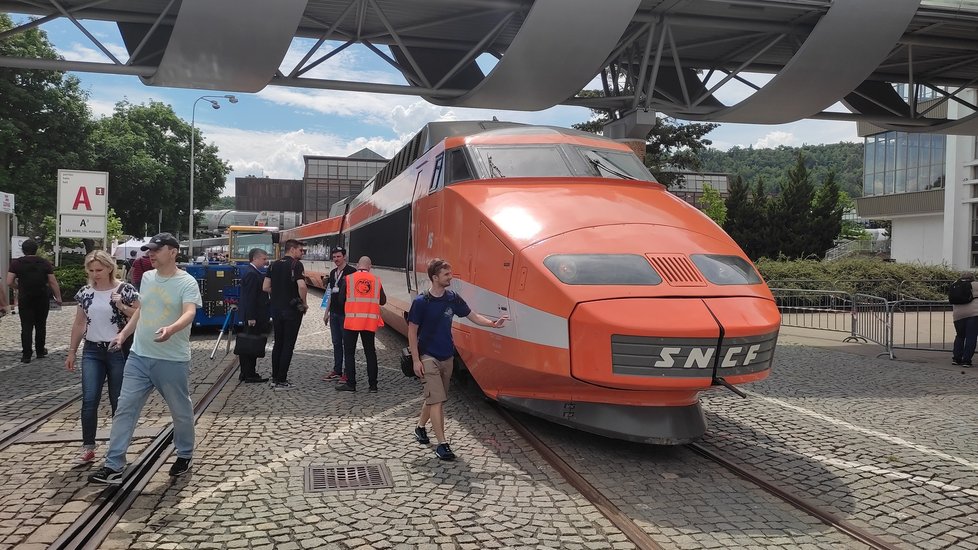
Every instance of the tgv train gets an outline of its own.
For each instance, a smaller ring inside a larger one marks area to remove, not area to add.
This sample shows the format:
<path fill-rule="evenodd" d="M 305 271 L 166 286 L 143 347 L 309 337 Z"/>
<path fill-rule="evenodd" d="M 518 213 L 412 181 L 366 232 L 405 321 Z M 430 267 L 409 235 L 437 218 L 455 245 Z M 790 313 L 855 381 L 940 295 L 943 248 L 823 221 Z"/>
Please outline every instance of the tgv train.
<path fill-rule="evenodd" d="M 489 121 L 429 123 L 358 195 L 335 205 L 330 218 L 282 232 L 281 239 L 296 238 L 306 242 L 305 263 L 311 284 L 319 286 L 331 267 L 329 249 L 342 243 L 354 264 L 360 255 L 370 256 L 387 292 L 384 322 L 406 334 L 404 313 L 417 293 L 427 288 L 426 264 L 435 257 L 452 263 L 455 289 L 475 311 L 492 318 L 508 314 L 511 320 L 501 329 L 487 329 L 457 318 L 453 330 L 459 359 L 488 397 L 506 406 L 596 434 L 646 443 L 679 444 L 701 437 L 707 426 L 697 397 L 704 390 L 762 380 L 770 371 L 781 318 L 772 295 L 740 248 L 712 220 L 659 185 L 630 148 L 614 141 L 575 130 Z"/>

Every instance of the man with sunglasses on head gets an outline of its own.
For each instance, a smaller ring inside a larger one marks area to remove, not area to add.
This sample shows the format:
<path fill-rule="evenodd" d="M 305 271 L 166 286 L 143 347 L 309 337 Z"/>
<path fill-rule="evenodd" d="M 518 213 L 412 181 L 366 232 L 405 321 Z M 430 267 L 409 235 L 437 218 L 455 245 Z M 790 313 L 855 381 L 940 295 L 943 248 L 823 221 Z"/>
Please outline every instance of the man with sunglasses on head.
<path fill-rule="evenodd" d="M 325 292 L 330 295 L 327 308 L 324 314 L 324 322 L 330 329 L 334 360 L 333 370 L 324 376 L 322 380 L 334 380 L 341 384 L 347 382 L 346 377 L 343 373 L 344 351 L 344 322 L 345 318 L 344 305 L 341 300 L 338 300 L 339 284 L 345 277 L 356 272 L 356 268 L 347 262 L 347 252 L 344 247 L 339 246 L 332 249 L 331 258 L 336 267 L 330 271 L 324 283 Z"/>
<path fill-rule="evenodd" d="M 286 379 L 303 317 L 307 309 L 306 303 L 307 287 L 305 282 L 304 269 L 301 259 L 305 251 L 303 242 L 290 238 L 284 244 L 284 257 L 271 264 L 265 275 L 263 290 L 270 293 L 274 339 L 271 362 L 272 366 L 272 379 L 273 389 L 277 391 L 290 390 L 295 387 Z"/>

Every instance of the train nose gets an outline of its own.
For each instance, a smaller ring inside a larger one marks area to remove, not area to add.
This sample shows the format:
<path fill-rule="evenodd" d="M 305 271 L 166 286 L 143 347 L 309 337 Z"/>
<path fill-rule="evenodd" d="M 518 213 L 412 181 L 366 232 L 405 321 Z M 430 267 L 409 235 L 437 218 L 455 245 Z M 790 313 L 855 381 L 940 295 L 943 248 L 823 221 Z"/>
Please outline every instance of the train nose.
<path fill-rule="evenodd" d="M 572 315 L 570 325 L 571 375 L 577 379 L 597 385 L 622 389 L 702 389 L 711 386 L 715 375 L 735 384 L 763 379 L 770 372 L 780 319 L 775 303 L 767 299 L 752 297 L 725 298 L 630 298 L 606 300 L 579 304 Z"/>

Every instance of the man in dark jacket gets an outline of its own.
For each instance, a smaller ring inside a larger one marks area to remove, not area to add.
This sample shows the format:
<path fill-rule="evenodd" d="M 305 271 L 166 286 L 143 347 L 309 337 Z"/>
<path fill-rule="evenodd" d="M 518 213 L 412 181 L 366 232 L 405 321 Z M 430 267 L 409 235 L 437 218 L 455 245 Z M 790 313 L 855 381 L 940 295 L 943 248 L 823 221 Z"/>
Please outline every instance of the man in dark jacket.
<path fill-rule="evenodd" d="M 331 253 L 331 258 L 336 267 L 330 271 L 327 278 L 324 282 L 325 292 L 330 296 L 327 309 L 324 314 L 324 323 L 330 327 L 334 356 L 334 362 L 333 369 L 322 379 L 327 380 L 337 380 L 341 385 L 347 381 L 343 371 L 344 359 L 344 322 L 345 318 L 343 300 L 337 299 L 339 291 L 339 283 L 347 276 L 354 273 L 358 270 L 347 262 L 346 249 L 342 247 L 335 247 Z"/>
<path fill-rule="evenodd" d="M 242 268 L 241 289 L 239 304 L 239 314 L 245 325 L 243 330 L 247 334 L 264 334 L 268 332 L 269 324 L 269 301 L 268 294 L 263 290 L 264 274 L 261 270 L 268 264 L 268 255 L 262 248 L 255 248 L 249 251 L 249 264 Z M 260 377 L 256 372 L 257 356 L 239 355 L 240 371 L 239 380 L 249 383 L 257 383 L 268 382 L 267 378 Z"/>
<path fill-rule="evenodd" d="M 53 267 L 49 261 L 36 255 L 38 246 L 35 241 L 27 238 L 22 245 L 23 257 L 12 260 L 7 277 L 7 285 L 18 290 L 18 296 L 21 319 L 22 362 L 30 363 L 32 355 L 32 338 L 38 360 L 48 355 L 45 347 L 46 337 L 46 323 L 50 305 L 49 301 L 52 295 L 58 305 L 62 302 L 60 288 L 54 274 Z"/>

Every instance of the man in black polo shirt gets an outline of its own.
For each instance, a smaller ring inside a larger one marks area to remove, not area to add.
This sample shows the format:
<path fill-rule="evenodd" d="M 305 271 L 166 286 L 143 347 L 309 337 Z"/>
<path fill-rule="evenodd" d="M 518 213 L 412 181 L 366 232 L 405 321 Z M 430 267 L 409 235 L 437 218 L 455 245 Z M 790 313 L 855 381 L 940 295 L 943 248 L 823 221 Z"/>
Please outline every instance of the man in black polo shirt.
<path fill-rule="evenodd" d="M 288 381 L 287 376 L 303 316 L 307 309 L 306 302 L 307 287 L 305 282 L 303 265 L 300 261 L 304 252 L 304 243 L 290 238 L 284 244 L 285 254 L 283 258 L 273 263 L 267 271 L 262 289 L 270 293 L 274 339 L 272 354 L 272 382 L 274 390 L 291 390 L 294 386 Z"/>

